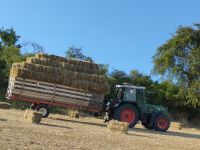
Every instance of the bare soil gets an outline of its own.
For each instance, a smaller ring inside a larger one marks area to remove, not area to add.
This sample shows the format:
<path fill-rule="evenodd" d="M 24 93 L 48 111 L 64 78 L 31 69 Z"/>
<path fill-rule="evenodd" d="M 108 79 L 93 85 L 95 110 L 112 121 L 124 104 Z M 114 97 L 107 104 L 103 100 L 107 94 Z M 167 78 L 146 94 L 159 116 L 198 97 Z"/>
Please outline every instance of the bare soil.
<path fill-rule="evenodd" d="M 196 150 L 200 149 L 200 130 L 192 128 L 182 128 L 180 131 L 176 126 L 172 126 L 167 132 L 163 133 L 145 129 L 139 124 L 133 129 L 129 129 L 128 134 L 114 133 L 109 131 L 106 126 L 101 119 L 89 118 L 90 117 L 75 119 L 77 118 L 69 118 L 68 116 L 58 115 L 51 115 L 47 118 L 42 120 L 41 124 L 37 125 L 23 122 L 24 111 L 16 110 L 13 109 L 9 110 L 0 109 L 0 149 L 3 150 L 11 149 L 12 150 L 21 150 L 25 149 L 38 150 L 67 150 L 67 149 L 71 150 L 75 149 L 88 150 L 100 149 L 101 150 L 130 150 L 134 149 L 143 150 L 157 150 L 162 149 L 167 150 L 171 149 L 178 150 L 176 149 L 187 150 Z"/>

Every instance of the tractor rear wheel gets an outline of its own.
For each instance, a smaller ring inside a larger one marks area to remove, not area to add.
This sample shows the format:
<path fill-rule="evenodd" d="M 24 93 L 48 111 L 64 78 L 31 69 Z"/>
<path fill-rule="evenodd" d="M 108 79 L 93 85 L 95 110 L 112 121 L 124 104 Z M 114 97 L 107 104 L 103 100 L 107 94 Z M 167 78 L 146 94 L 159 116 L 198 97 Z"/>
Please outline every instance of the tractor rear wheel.
<path fill-rule="evenodd" d="M 161 131 L 166 132 L 168 129 L 170 125 L 170 121 L 168 117 L 169 116 L 163 115 L 165 114 L 161 114 L 157 116 L 154 121 L 154 130 L 159 131 Z"/>
<path fill-rule="evenodd" d="M 137 123 L 139 118 L 139 114 L 137 108 L 134 106 L 130 104 L 124 104 L 118 108 L 117 109 L 114 114 L 114 119 L 120 121 L 129 123 L 129 127 L 131 128 L 135 126 Z"/>

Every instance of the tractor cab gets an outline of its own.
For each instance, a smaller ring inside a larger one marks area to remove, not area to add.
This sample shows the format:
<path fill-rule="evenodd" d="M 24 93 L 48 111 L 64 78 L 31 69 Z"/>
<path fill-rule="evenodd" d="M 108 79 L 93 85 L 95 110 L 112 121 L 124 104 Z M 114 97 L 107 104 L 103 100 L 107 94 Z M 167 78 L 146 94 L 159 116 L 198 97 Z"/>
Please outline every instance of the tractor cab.
<path fill-rule="evenodd" d="M 118 100 L 122 101 L 135 102 L 144 102 L 145 98 L 144 94 L 145 88 L 146 87 L 133 86 L 135 85 L 128 84 L 125 84 L 121 85 L 116 85 L 116 91 L 115 100 L 120 101 Z"/>
<path fill-rule="evenodd" d="M 165 131 L 169 128 L 170 122 L 169 117 L 167 111 L 167 109 L 161 106 L 152 105 L 145 102 L 145 87 L 141 87 L 129 84 L 124 84 L 120 85 L 116 85 L 116 90 L 115 99 L 109 102 L 108 103 L 106 109 L 105 121 L 108 121 L 112 119 L 117 120 L 124 122 L 128 122 L 129 123 L 129 127 L 134 127 L 137 123 L 139 120 L 146 128 L 150 129 L 154 129 L 160 131 Z"/>

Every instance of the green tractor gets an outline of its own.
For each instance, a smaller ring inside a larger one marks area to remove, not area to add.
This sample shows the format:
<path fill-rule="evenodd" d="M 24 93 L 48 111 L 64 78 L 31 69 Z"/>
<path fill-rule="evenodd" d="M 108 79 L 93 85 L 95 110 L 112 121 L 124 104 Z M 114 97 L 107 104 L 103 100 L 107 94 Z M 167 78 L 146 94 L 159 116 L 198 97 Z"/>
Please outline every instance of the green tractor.
<path fill-rule="evenodd" d="M 116 85 L 116 94 L 115 99 L 107 103 L 106 110 L 105 121 L 108 121 L 112 119 L 124 122 L 128 122 L 130 128 L 134 127 L 138 122 L 139 120 L 143 126 L 148 129 L 153 129 L 157 131 L 163 131 L 163 132 L 167 131 L 170 125 L 170 121 L 168 111 L 167 109 L 161 106 L 152 105 L 145 102 L 145 97 L 144 90 L 145 92 L 145 87 L 140 87 L 128 84 L 125 84 L 121 85 Z"/>

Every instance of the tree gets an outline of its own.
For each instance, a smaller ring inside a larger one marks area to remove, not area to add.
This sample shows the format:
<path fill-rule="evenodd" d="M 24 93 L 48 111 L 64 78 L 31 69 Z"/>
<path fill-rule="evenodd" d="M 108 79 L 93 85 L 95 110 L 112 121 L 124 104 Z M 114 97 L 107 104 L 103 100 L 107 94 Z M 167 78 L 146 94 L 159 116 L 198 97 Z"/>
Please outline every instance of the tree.
<path fill-rule="evenodd" d="M 136 70 L 132 70 L 130 74 L 131 82 L 133 84 L 138 86 L 142 86 L 147 87 L 151 86 L 152 83 L 153 85 L 153 82 L 150 76 L 144 75 L 138 71 Z"/>
<path fill-rule="evenodd" d="M 26 56 L 35 55 L 33 54 L 40 53 L 44 53 L 45 51 L 43 47 L 44 46 L 42 46 L 39 44 L 35 42 L 29 41 L 24 41 L 21 45 L 21 50 L 24 54 Z"/>
<path fill-rule="evenodd" d="M 20 45 L 16 45 L 17 41 L 19 40 L 20 36 L 16 34 L 16 33 L 13 28 L 9 29 L 5 29 L 4 28 L 0 29 L 0 38 L 1 42 L 3 45 L 4 46 L 10 46 L 15 45 L 19 48 L 20 48 Z"/>
<path fill-rule="evenodd" d="M 0 32 L 0 44 L 1 42 L 0 51 L 0 84 L 1 92 L 6 90 L 7 82 L 8 82 L 9 70 L 13 62 L 16 62 L 21 60 L 21 58 L 20 49 L 21 45 L 17 45 L 18 39 L 20 38 L 13 29 L 1 29 Z"/>
<path fill-rule="evenodd" d="M 153 57 L 154 67 L 154 71 L 155 73 L 163 76 L 174 81 L 179 88 L 179 98 L 182 99 L 184 105 L 190 108 L 194 108 L 198 106 L 200 106 L 200 94 L 199 96 L 200 90 L 200 54 L 200 24 L 196 24 L 192 27 L 184 27 L 180 26 L 177 30 L 167 42 L 162 45 L 158 48 L 156 53 Z"/>
<path fill-rule="evenodd" d="M 82 48 L 77 48 L 73 46 L 69 47 L 69 48 L 66 52 L 66 57 L 68 58 L 81 59 L 79 60 L 89 61 L 93 62 L 92 58 L 84 55 L 82 52 Z"/>
<path fill-rule="evenodd" d="M 108 76 L 106 75 L 108 75 L 108 71 L 109 65 L 107 64 L 98 64 L 100 72 L 99 74 L 104 75 Z"/>

